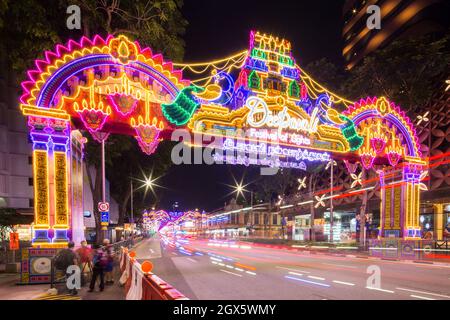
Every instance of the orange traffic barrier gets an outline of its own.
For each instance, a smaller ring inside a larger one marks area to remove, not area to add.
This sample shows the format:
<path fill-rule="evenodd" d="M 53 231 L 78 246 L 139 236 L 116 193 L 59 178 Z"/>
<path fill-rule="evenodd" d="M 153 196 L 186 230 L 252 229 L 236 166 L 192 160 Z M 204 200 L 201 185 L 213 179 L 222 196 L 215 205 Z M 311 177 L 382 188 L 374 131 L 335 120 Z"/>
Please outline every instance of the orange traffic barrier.
<path fill-rule="evenodd" d="M 162 279 L 151 273 L 153 266 L 151 262 L 145 261 L 141 264 L 135 260 L 136 255 L 134 251 L 128 252 L 127 248 L 122 248 L 121 267 L 122 274 L 121 281 L 124 285 L 124 289 L 127 300 L 187 300 L 189 299 Z"/>

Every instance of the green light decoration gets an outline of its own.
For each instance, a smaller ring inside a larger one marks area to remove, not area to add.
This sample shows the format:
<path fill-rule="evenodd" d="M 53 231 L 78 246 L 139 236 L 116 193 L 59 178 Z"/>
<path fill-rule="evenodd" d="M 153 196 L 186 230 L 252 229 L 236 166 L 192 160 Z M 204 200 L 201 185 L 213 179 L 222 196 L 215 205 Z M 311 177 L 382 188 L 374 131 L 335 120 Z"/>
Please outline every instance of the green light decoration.
<path fill-rule="evenodd" d="M 161 104 L 162 110 L 165 117 L 169 122 L 178 126 L 185 125 L 189 121 L 193 114 L 198 108 L 200 104 L 198 103 L 193 95 L 193 92 L 200 93 L 204 91 L 205 89 L 195 85 L 191 85 L 182 89 L 177 96 L 173 102 L 169 104 Z"/>
<path fill-rule="evenodd" d="M 358 135 L 353 121 L 347 117 L 343 115 L 339 115 L 340 119 L 346 122 L 345 124 L 340 127 L 342 133 L 346 139 L 349 143 L 350 147 L 350 150 L 353 151 L 357 150 L 361 147 L 364 142 L 364 138 Z"/>
<path fill-rule="evenodd" d="M 298 98 L 300 94 L 300 88 L 298 84 L 294 79 L 289 85 L 289 94 L 291 97 L 295 97 Z"/>
<path fill-rule="evenodd" d="M 250 74 L 248 78 L 248 83 L 250 88 L 256 89 L 260 89 L 260 78 L 257 73 L 256 73 L 254 69 Z"/>

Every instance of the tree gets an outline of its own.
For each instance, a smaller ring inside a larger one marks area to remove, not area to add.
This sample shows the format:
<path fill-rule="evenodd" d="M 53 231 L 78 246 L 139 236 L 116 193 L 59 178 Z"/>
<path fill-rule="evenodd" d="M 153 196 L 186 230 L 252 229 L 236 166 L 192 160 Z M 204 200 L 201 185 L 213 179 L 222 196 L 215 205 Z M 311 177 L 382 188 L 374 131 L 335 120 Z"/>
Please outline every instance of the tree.
<path fill-rule="evenodd" d="M 322 85 L 329 90 L 338 93 L 342 90 L 342 84 L 345 80 L 346 76 L 346 73 L 342 66 L 337 66 L 326 58 L 322 58 L 306 65 L 304 69 L 315 81 Z"/>
<path fill-rule="evenodd" d="M 430 35 L 414 38 L 409 38 L 396 41 L 384 48 L 376 51 L 367 57 L 359 64 L 350 70 L 348 78 L 342 86 L 342 90 L 349 98 L 356 99 L 369 96 L 384 96 L 410 111 L 422 109 L 427 106 L 436 89 L 436 83 L 443 83 L 447 78 L 450 65 L 450 31 L 445 36 L 437 41 Z"/>
<path fill-rule="evenodd" d="M 33 66 L 35 59 L 43 58 L 45 50 L 52 50 L 57 43 L 66 42 L 69 38 L 92 37 L 95 33 L 104 36 L 108 34 L 116 35 L 120 33 L 140 41 L 141 45 L 151 47 L 155 52 L 159 52 L 170 59 L 180 61 L 184 54 L 184 43 L 181 37 L 188 22 L 182 17 L 180 10 L 183 4 L 183 0 L 72 0 L 54 0 L 51 5 L 44 1 L 36 0 L 0 0 L 0 35 L 2 40 L 0 45 L 7 54 L 9 64 L 17 75 L 19 83 L 25 77 L 27 69 Z M 81 30 L 69 30 L 66 26 L 66 8 L 71 5 L 78 5 L 81 10 Z"/>
<path fill-rule="evenodd" d="M 134 196 L 137 196 L 137 200 L 141 200 L 141 207 L 139 204 L 134 208 L 148 208 L 151 201 L 147 202 L 148 196 L 152 196 L 153 192 L 146 192 L 145 188 L 139 188 L 144 183 L 143 179 L 151 177 L 153 179 L 160 177 L 167 171 L 171 164 L 170 157 L 171 150 L 173 143 L 170 141 L 162 141 L 158 147 L 158 152 L 149 156 L 143 153 L 134 139 L 130 144 L 130 149 L 119 157 L 115 157 L 112 161 L 111 166 L 108 166 L 107 175 L 109 181 L 115 181 L 110 186 L 111 195 L 119 204 L 119 218 L 118 225 L 124 224 L 125 217 L 131 196 L 130 179 L 137 180 L 134 184 L 133 188 L 135 192 Z M 152 203 L 156 207 L 158 198 L 155 198 Z M 138 210 L 133 211 L 138 212 Z"/>

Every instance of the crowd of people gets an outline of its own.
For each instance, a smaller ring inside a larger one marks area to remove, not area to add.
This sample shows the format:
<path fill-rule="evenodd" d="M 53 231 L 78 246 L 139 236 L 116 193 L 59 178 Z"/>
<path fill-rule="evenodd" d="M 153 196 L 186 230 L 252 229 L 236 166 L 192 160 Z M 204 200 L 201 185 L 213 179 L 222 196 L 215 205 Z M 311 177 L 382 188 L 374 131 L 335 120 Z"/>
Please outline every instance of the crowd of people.
<path fill-rule="evenodd" d="M 67 268 L 72 265 L 78 265 L 81 271 L 81 282 L 83 284 L 89 281 L 89 293 L 94 291 L 97 280 L 99 280 L 99 290 L 103 291 L 106 285 L 110 285 L 114 283 L 114 277 L 113 275 L 115 259 L 115 253 L 109 239 L 104 239 L 102 246 L 94 244 L 92 248 L 88 245 L 87 241 L 83 240 L 80 244 L 79 248 L 75 250 L 75 244 L 69 241 L 68 248 L 60 251 L 55 258 L 54 261 L 55 268 L 66 273 L 66 277 L 69 277 L 71 274 L 67 272 Z M 77 290 L 75 289 L 69 289 L 70 294 L 77 295 Z"/>

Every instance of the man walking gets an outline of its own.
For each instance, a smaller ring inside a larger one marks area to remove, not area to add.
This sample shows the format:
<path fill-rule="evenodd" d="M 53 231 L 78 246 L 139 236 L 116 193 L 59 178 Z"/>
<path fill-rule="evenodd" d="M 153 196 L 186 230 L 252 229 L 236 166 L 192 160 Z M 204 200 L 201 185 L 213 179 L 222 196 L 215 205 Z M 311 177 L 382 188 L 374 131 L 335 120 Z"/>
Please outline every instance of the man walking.
<path fill-rule="evenodd" d="M 87 292 L 93 292 L 94 290 L 97 277 L 100 277 L 100 283 L 99 288 L 101 292 L 102 290 L 103 292 L 105 283 L 104 282 L 104 271 L 108 263 L 108 258 L 104 251 L 99 245 L 95 245 L 95 249 L 93 261 L 93 272 L 90 284 L 90 288 Z"/>
<path fill-rule="evenodd" d="M 55 256 L 54 261 L 55 268 L 64 272 L 66 276 L 66 280 L 67 279 L 72 275 L 67 272 L 68 267 L 72 265 L 78 265 L 78 259 L 77 255 L 74 250 L 74 241 L 73 243 L 72 241 L 68 243 L 68 248 L 63 249 Z M 75 287 L 74 289 L 69 289 L 69 293 L 73 295 L 77 295 L 77 291 Z"/>

